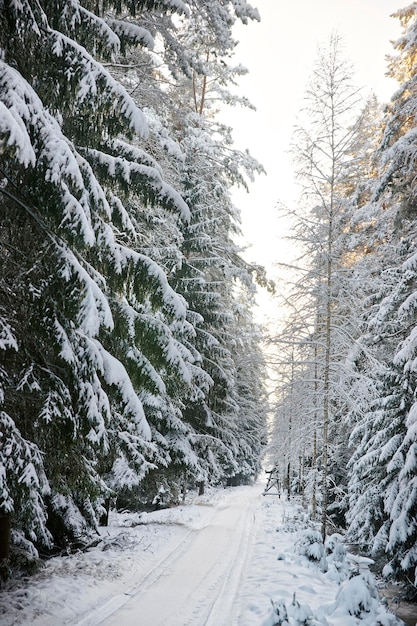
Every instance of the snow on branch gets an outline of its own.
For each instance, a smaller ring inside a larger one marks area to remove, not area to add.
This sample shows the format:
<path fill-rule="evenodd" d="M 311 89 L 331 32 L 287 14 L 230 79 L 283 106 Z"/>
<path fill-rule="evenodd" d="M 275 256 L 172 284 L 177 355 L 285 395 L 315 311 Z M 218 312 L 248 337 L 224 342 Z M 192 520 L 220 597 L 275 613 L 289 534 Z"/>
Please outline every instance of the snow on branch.
<path fill-rule="evenodd" d="M 252 20 L 261 21 L 260 15 L 258 10 L 247 3 L 246 0 L 232 0 L 232 1 L 236 15 L 244 24 L 248 24 L 248 19 Z"/>
<path fill-rule="evenodd" d="M 187 307 L 185 299 L 179 294 L 169 285 L 167 277 L 162 268 L 154 261 L 145 255 L 131 250 L 127 248 L 123 248 L 126 252 L 126 258 L 130 257 L 133 262 L 138 266 L 142 266 L 150 277 L 154 279 L 154 286 L 155 290 L 160 296 L 164 305 L 169 308 L 175 317 L 185 319 L 187 311 Z"/>
<path fill-rule="evenodd" d="M 129 461 L 126 455 L 122 450 L 118 450 L 118 456 L 113 465 L 109 478 L 109 482 L 110 486 L 117 486 L 117 489 L 125 488 L 129 489 L 140 484 L 143 480 L 149 471 L 157 467 L 153 464 L 148 462 L 140 451 L 141 448 L 135 438 L 129 433 L 122 431 L 118 433 L 119 445 L 127 450 L 129 457 Z M 132 467 L 132 457 L 134 461 L 134 467 Z"/>
<path fill-rule="evenodd" d="M 160 374 L 156 370 L 149 360 L 145 356 L 136 346 L 133 345 L 127 350 L 126 357 L 133 362 L 136 368 L 150 381 L 152 385 L 159 394 L 166 394 L 166 386 Z"/>
<path fill-rule="evenodd" d="M 4 319 L 0 317 L 0 350 L 13 349 L 18 351 L 18 346 L 17 342 L 9 325 Z"/>
<path fill-rule="evenodd" d="M 64 136 L 58 123 L 45 109 L 41 100 L 28 83 L 17 71 L 0 61 L 0 93 L 3 103 L 0 113 L 0 123 L 7 118 L 1 114 L 7 108 L 9 121 L 14 120 L 13 130 L 14 136 L 23 138 L 24 151 L 20 156 L 20 161 L 26 167 L 38 164 L 43 166 L 45 179 L 53 184 L 60 193 L 64 208 L 62 225 L 70 224 L 71 228 L 79 231 L 86 245 L 93 245 L 95 236 L 92 225 L 88 198 L 84 192 L 79 201 L 75 192 L 85 190 L 84 180 L 78 160 L 78 156 L 73 147 Z M 98 183 L 93 191 L 97 194 Z M 69 187 L 75 187 L 74 193 Z"/>
<path fill-rule="evenodd" d="M 106 20 L 111 29 L 116 35 L 122 39 L 127 39 L 130 43 L 143 45 L 145 47 L 153 50 L 155 42 L 150 32 L 146 29 L 126 20 L 120 20 L 109 17 Z"/>
<path fill-rule="evenodd" d="M 118 53 L 120 50 L 120 40 L 118 34 L 108 23 L 98 16 L 80 5 L 78 5 L 76 15 L 78 14 L 83 21 L 87 22 L 87 29 L 91 30 L 92 27 L 97 29 L 104 40 L 107 47 L 111 49 L 114 53 Z"/>
<path fill-rule="evenodd" d="M 162 123 L 160 118 L 155 110 L 150 107 L 144 107 L 143 111 L 147 118 L 148 124 L 153 136 L 165 152 L 170 156 L 182 163 L 185 163 L 185 153 L 179 143 L 170 136 L 170 132 L 168 130 Z"/>
<path fill-rule="evenodd" d="M 159 0 L 158 4 L 160 8 L 165 7 L 165 10 L 170 11 L 189 17 L 191 13 L 189 6 L 190 2 L 185 2 L 182 0 Z"/>
<path fill-rule="evenodd" d="M 157 343 L 168 365 L 173 366 L 177 374 L 181 377 L 183 382 L 187 384 L 191 383 L 192 378 L 189 366 L 189 363 L 193 362 L 193 357 L 190 351 L 185 346 L 175 339 L 169 326 L 161 319 L 156 315 L 137 314 L 137 319 L 139 323 L 151 329 Z"/>
<path fill-rule="evenodd" d="M 186 3 L 181 0 L 163 0 L 165 5 L 170 8 L 174 9 L 176 12 L 181 13 L 186 16 L 190 16 L 190 10 Z"/>
<path fill-rule="evenodd" d="M 109 202 L 109 206 L 111 207 L 113 219 L 115 222 L 120 223 L 122 229 L 128 233 L 134 240 L 137 238 L 137 232 L 135 227 L 128 212 L 119 198 L 110 192 L 108 194 Z"/>
<path fill-rule="evenodd" d="M 98 94 L 105 95 L 108 102 L 116 114 L 120 113 L 126 120 L 130 129 L 142 137 L 147 137 L 148 129 L 145 116 L 123 86 L 113 78 L 109 72 L 87 52 L 85 48 L 63 34 L 49 29 L 49 33 L 53 39 L 52 54 L 65 59 L 67 68 L 67 77 L 69 81 L 78 78 L 78 91 L 76 96 L 79 104 Z M 81 67 L 83 71 L 79 72 Z"/>
<path fill-rule="evenodd" d="M 144 150 L 126 142 L 121 139 L 114 139 L 109 145 L 115 154 L 130 161 L 140 163 L 154 168 L 162 175 L 162 169 L 158 162 L 147 152 Z"/>
<path fill-rule="evenodd" d="M 28 26 L 36 35 L 40 35 L 40 26 L 46 28 L 47 26 L 47 18 L 43 10 L 42 10 L 39 2 L 33 3 L 27 0 L 10 0 L 9 4 L 11 13 L 15 15 L 17 33 L 20 35 L 28 29 Z M 32 4 L 34 5 L 32 9 Z"/>
<path fill-rule="evenodd" d="M 417 156 L 417 128 L 412 128 L 402 136 L 388 149 L 383 152 L 381 162 L 382 166 L 387 168 L 381 177 L 380 181 L 375 190 L 371 199 L 371 203 L 377 201 L 385 190 L 396 174 L 400 172 L 402 176 L 407 173 L 409 174 L 414 172 Z"/>
<path fill-rule="evenodd" d="M 30 503 L 31 512 L 27 527 L 28 534 L 32 540 L 37 540 L 46 545 L 51 545 L 51 536 L 46 527 L 46 511 L 41 497 L 50 493 L 50 487 L 44 471 L 42 454 L 37 446 L 24 439 L 14 421 L 6 412 L 0 410 L 0 498 L 3 510 L 10 513 L 14 511 L 15 504 L 14 499 L 17 489 L 24 492 L 24 497 L 28 510 Z"/>
<path fill-rule="evenodd" d="M 112 315 L 108 301 L 104 291 L 106 284 L 105 278 L 88 265 L 88 272 L 70 249 L 62 245 L 57 247 L 63 261 L 63 267 L 60 272 L 63 279 L 70 281 L 74 275 L 83 286 L 83 298 L 80 304 L 78 319 L 80 326 L 87 335 L 91 337 L 95 336 L 99 332 L 101 325 L 111 330 L 114 326 Z M 91 277 L 89 271 L 94 274 Z"/>
<path fill-rule="evenodd" d="M 28 133 L 22 120 L 15 112 L 10 110 L 0 101 L 0 154 L 4 153 L 7 148 L 13 148 L 16 156 L 19 162 L 26 167 L 35 163 L 35 156 Z"/>
<path fill-rule="evenodd" d="M 396 365 L 403 366 L 404 371 L 416 371 L 417 367 L 416 359 L 417 341 L 417 327 L 414 327 L 408 336 L 403 342 L 400 348 L 394 357 L 393 362 Z"/>
<path fill-rule="evenodd" d="M 96 346 L 102 358 L 103 374 L 105 380 L 107 384 L 116 386 L 119 391 L 125 406 L 124 411 L 130 416 L 131 420 L 139 429 L 139 433 L 145 440 L 150 441 L 151 437 L 151 431 L 144 412 L 143 407 L 134 389 L 129 376 L 123 364 L 106 350 L 97 340 Z"/>
<path fill-rule="evenodd" d="M 164 208 L 178 211 L 182 220 L 189 221 L 190 217 L 190 212 L 188 206 L 178 192 L 170 185 L 163 180 L 158 169 L 141 163 L 133 162 L 120 156 L 116 156 L 93 149 L 83 148 L 82 150 L 85 155 L 103 168 L 107 176 L 121 180 L 127 185 L 132 186 L 136 186 L 136 190 L 140 193 L 145 200 L 152 201 L 159 201 Z"/>

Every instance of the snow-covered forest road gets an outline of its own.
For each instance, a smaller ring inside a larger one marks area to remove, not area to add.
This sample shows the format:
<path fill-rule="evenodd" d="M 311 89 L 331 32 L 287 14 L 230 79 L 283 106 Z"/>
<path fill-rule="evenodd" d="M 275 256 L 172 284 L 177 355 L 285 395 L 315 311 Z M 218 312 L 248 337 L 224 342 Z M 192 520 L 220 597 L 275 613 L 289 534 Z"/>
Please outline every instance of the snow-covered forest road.
<path fill-rule="evenodd" d="M 10 582 L 0 593 L 0 626 L 209 626 L 275 626 L 284 612 L 291 626 L 308 623 L 315 626 L 398 626 L 399 622 L 381 603 L 373 577 L 367 568 L 367 562 L 347 554 L 340 537 L 329 538 L 324 551 L 319 532 L 311 526 L 307 513 L 297 498 L 290 501 L 276 495 L 262 496 L 264 484 L 260 482 L 254 485 L 208 491 L 203 497 L 188 493 L 186 503 L 179 507 L 146 513 L 111 512 L 109 527 L 101 528 L 97 541 L 86 550 L 48 560 L 40 571 L 31 577 Z"/>
<path fill-rule="evenodd" d="M 230 493 L 228 498 L 216 508 L 210 509 L 202 528 L 187 530 L 177 533 L 158 562 L 143 570 L 136 584 L 128 591 L 109 599 L 105 605 L 77 623 L 77 626 L 92 626 L 99 623 L 105 626 L 151 626 L 179 626 L 196 625 L 219 626 L 233 623 L 234 617 L 233 605 L 244 563 L 249 553 L 249 548 L 254 536 L 255 509 L 258 505 L 259 489 L 238 488 Z"/>

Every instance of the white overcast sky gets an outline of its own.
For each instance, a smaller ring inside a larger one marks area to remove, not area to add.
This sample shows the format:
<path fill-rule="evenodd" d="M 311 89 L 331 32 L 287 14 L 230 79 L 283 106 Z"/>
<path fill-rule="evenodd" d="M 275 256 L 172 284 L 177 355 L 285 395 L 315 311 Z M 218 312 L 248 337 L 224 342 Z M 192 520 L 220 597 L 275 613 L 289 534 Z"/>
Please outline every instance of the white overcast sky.
<path fill-rule="evenodd" d="M 237 27 L 235 37 L 239 42 L 234 59 L 249 69 L 249 74 L 240 80 L 241 90 L 257 108 L 257 112 L 232 110 L 227 120 L 234 129 L 235 144 L 240 149 L 248 148 L 253 156 L 261 162 L 267 171 L 267 176 L 258 177 L 249 194 L 236 193 L 235 202 L 242 212 L 244 239 L 253 245 L 247 258 L 270 267 L 273 262 L 283 260 L 285 245 L 279 238 L 283 231 L 282 224 L 278 221 L 276 207 L 279 201 L 290 204 L 297 194 L 292 178 L 292 167 L 288 151 L 297 115 L 302 105 L 302 100 L 317 54 L 317 46 L 328 42 L 333 30 L 341 36 L 347 58 L 351 60 L 356 70 L 355 83 L 363 87 L 365 97 L 372 89 L 382 102 L 388 102 L 398 85 L 384 76 L 387 68 L 386 55 L 395 53 L 390 41 L 396 40 L 401 32 L 398 20 L 389 15 L 409 4 L 394 0 L 251 0 L 251 4 L 259 9 L 262 22 Z"/>

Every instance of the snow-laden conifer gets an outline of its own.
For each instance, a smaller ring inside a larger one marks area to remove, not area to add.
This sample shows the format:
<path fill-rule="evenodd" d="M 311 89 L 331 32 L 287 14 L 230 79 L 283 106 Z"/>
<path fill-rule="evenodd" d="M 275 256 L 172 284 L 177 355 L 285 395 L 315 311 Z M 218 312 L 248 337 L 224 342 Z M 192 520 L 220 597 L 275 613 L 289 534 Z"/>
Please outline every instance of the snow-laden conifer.
<path fill-rule="evenodd" d="M 224 476 L 226 466 L 236 469 L 238 425 L 233 421 L 231 444 L 222 442 L 218 435 L 209 436 L 200 455 L 202 436 L 184 416 L 185 401 L 204 405 L 214 380 L 199 351 L 195 327 L 203 318 L 189 311 L 186 289 L 179 296 L 170 279 L 183 260 L 183 230 L 191 217 L 176 168 L 162 168 L 151 148 L 158 144 L 170 158 L 185 164 L 183 148 L 150 114 L 146 115 L 117 74 L 117 62 L 128 58 L 134 45 L 153 49 L 157 33 L 163 44 L 162 56 L 169 66 L 190 75 L 191 67 L 201 73 L 202 67 L 177 37 L 171 14 L 176 11 L 186 20 L 196 10 L 214 36 L 211 44 L 226 52 L 234 48 L 230 30 L 235 19 L 257 19 L 257 13 L 246 3 L 167 2 L 147 3 L 147 10 L 132 3 L 97 3 L 60 0 L 58 4 L 27 0 L 10 2 L 6 33 L 0 34 L 0 147 L 2 158 L 0 204 L 5 226 L 1 233 L 1 251 L 7 251 L 1 288 L 18 350 L 16 357 L 5 359 L 4 417 L 13 436 L 23 443 L 15 448 L 19 464 L 27 467 L 23 484 L 33 489 L 24 509 L 21 497 L 14 499 L 14 520 L 37 544 L 66 543 L 96 525 L 104 498 L 139 486 L 148 475 L 170 467 L 177 480 L 184 470 L 195 480 L 206 478 L 211 468 L 218 465 L 216 477 Z M 229 349 L 220 345 L 226 336 L 224 330 L 213 341 L 228 367 L 233 368 Z M 149 84 L 153 82 L 153 52 L 145 61 Z M 157 107 L 164 90 L 157 88 L 147 106 Z M 7 499 L 15 476 L 6 477 L 2 489 Z M 230 384 L 224 363 L 220 392 Z M 213 441 L 223 452 L 213 454 L 208 447 Z M 229 324 L 228 314 L 218 318 L 223 326 Z M 214 289 L 208 299 L 218 301 Z"/>
<path fill-rule="evenodd" d="M 354 433 L 358 447 L 353 457 L 351 487 L 352 493 L 352 505 L 349 517 L 353 534 L 369 542 L 375 551 L 387 551 L 391 562 L 385 571 L 401 578 L 407 576 L 413 581 L 417 562 L 415 555 L 416 529 L 413 522 L 415 507 L 415 442 L 414 413 L 416 381 L 415 376 L 415 329 L 413 320 L 415 311 L 415 251 L 413 210 L 415 194 L 414 174 L 415 150 L 415 130 L 413 122 L 416 103 L 416 80 L 412 63 L 415 53 L 416 37 L 416 8 L 414 4 L 396 13 L 404 29 L 403 34 L 394 45 L 399 54 L 391 59 L 389 74 L 401 83 L 386 110 L 384 134 L 379 152 L 380 168 L 367 209 L 374 223 L 373 230 L 376 235 L 374 275 L 377 276 L 376 267 L 388 279 L 382 287 L 376 278 L 373 311 L 368 318 L 369 330 L 368 343 L 378 360 L 376 391 Z M 364 515 L 364 504 L 375 506 L 373 515 Z"/>
<path fill-rule="evenodd" d="M 11 421 L 34 450 L 40 449 L 51 493 L 38 491 L 39 507 L 49 511 L 30 538 L 40 543 L 50 538 L 45 522 L 57 541 L 60 517 L 69 538 L 96 523 L 100 498 L 127 485 L 137 484 L 154 465 L 155 447 L 139 394 L 150 382 L 139 371 L 150 372 L 149 360 L 157 358 L 187 382 L 190 354 L 174 339 L 170 324 L 185 322 L 186 304 L 170 287 L 163 268 L 135 248 L 138 224 L 127 201 L 128 191 L 143 205 L 157 204 L 187 219 L 188 210 L 180 195 L 164 182 L 160 169 L 143 151 L 118 141 L 118 133 L 139 139 L 148 133 L 145 117 L 121 84 L 115 80 L 100 62 L 120 49 L 119 37 L 100 16 L 85 11 L 77 2 L 58 6 L 25 2 L 12 4 L 10 27 L 16 27 L 16 36 L 7 47 L 0 68 L 2 147 L 4 160 L 2 194 L 2 209 L 6 222 L 14 213 L 23 226 L 17 240 L 12 228 L 3 232 L 2 245 L 8 252 L 6 270 L 12 272 L 19 248 L 32 229 L 35 234 L 26 250 L 25 271 L 19 277 L 19 289 L 31 307 L 29 315 L 16 321 L 16 340 L 20 347 L 17 357 L 8 367 L 7 376 L 12 383 L 5 390 L 5 402 Z M 15 510 L 16 520 L 28 533 L 26 514 L 21 506 Z M 21 445 L 15 452 L 22 451 L 22 465 L 28 462 L 29 455 Z M 41 483 L 28 468 L 28 484 Z M 31 420 L 27 421 L 24 397 L 31 406 Z M 130 358 L 135 350 L 144 354 L 143 358 Z M 67 524 L 67 520 L 79 516 L 80 523 Z"/>

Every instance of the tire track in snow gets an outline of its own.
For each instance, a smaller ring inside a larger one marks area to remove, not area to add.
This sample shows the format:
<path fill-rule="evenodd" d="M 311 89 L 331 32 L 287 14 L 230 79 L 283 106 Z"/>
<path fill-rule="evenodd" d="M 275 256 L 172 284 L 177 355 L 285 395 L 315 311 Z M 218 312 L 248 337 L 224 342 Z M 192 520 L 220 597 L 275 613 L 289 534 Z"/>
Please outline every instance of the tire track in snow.
<path fill-rule="evenodd" d="M 218 626 L 222 624 L 229 626 L 236 621 L 237 616 L 233 615 L 233 611 L 234 605 L 245 564 L 248 560 L 251 546 L 254 538 L 254 528 L 256 521 L 255 514 L 252 506 L 248 511 L 242 527 L 240 537 L 233 551 L 233 557 L 221 580 L 221 587 L 208 616 L 203 626 Z"/>
<path fill-rule="evenodd" d="M 155 567 L 124 593 L 110 599 L 103 607 L 77 623 L 76 626 L 151 626 L 231 626 L 234 601 L 253 536 L 255 502 L 261 496 L 258 488 L 242 487 L 230 493 L 225 502 L 214 510 L 206 526 L 198 531 L 190 530 L 176 547 L 161 559 Z"/>
<path fill-rule="evenodd" d="M 166 573 L 167 567 L 167 563 L 175 562 L 181 555 L 187 551 L 189 545 L 192 541 L 195 530 L 188 530 L 180 542 L 176 544 L 172 550 L 164 554 L 164 556 L 146 572 L 142 573 L 140 579 L 121 593 L 113 596 L 101 606 L 91 611 L 85 616 L 76 622 L 73 626 L 97 626 L 120 609 L 133 596 L 140 591 L 145 591 L 154 584 Z"/>
<path fill-rule="evenodd" d="M 192 588 L 192 594 L 189 595 L 190 601 L 183 606 L 176 617 L 169 621 L 170 626 L 219 626 L 223 624 L 230 625 L 230 615 L 240 579 L 243 566 L 246 559 L 248 543 L 251 536 L 253 513 L 249 506 L 239 518 L 238 523 L 228 528 L 230 536 L 226 549 L 207 571 L 197 587 Z M 213 526 L 214 533 L 225 532 L 226 528 L 217 522 Z M 199 598 L 197 604 L 190 599 Z M 231 512 L 227 511 L 228 517 Z"/>

